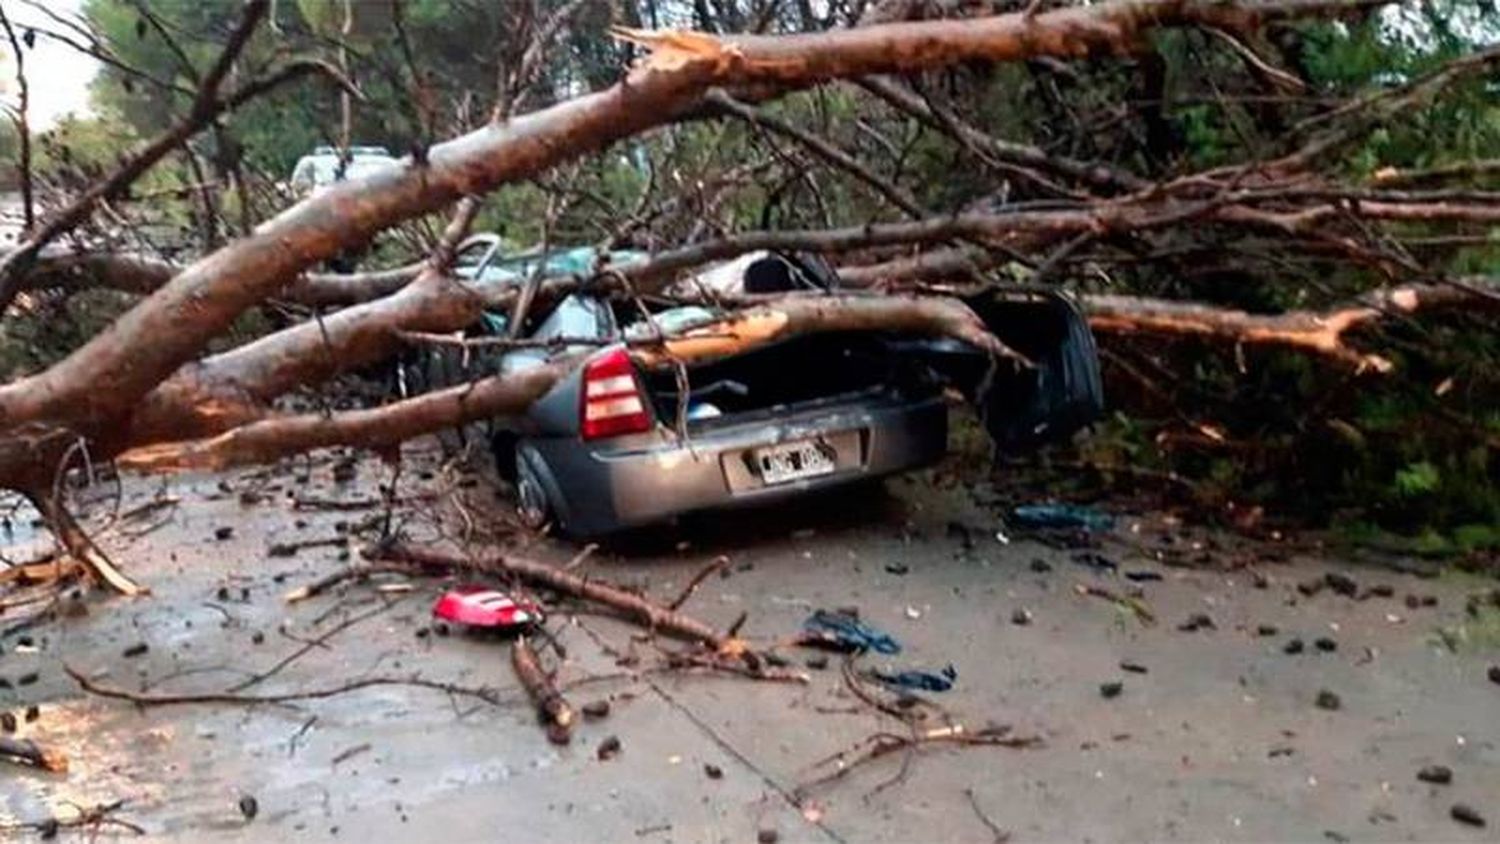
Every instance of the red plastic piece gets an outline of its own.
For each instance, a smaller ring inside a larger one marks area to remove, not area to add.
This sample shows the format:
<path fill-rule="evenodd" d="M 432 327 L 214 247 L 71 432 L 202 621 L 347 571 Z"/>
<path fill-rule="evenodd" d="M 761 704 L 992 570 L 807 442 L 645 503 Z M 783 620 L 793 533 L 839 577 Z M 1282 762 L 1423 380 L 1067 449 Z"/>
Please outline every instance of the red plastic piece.
<path fill-rule="evenodd" d="M 467 586 L 446 592 L 440 596 L 433 608 L 433 615 L 448 621 L 475 627 L 496 628 L 517 628 L 539 623 L 543 617 L 542 609 L 534 602 L 484 586 Z"/>

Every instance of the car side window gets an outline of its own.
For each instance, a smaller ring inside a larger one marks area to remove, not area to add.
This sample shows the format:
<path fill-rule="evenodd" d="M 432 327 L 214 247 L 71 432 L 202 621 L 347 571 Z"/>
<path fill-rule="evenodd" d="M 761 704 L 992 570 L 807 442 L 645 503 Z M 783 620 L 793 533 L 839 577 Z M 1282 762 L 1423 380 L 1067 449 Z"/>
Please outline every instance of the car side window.
<path fill-rule="evenodd" d="M 549 339 L 561 337 L 609 338 L 614 332 L 613 320 L 606 304 L 598 300 L 577 295 L 571 295 L 562 300 L 531 336 L 537 339 Z"/>
<path fill-rule="evenodd" d="M 455 255 L 453 264 L 455 271 L 467 271 L 466 275 L 471 275 L 479 266 L 490 250 L 491 244 L 484 241 L 470 243 Z"/>

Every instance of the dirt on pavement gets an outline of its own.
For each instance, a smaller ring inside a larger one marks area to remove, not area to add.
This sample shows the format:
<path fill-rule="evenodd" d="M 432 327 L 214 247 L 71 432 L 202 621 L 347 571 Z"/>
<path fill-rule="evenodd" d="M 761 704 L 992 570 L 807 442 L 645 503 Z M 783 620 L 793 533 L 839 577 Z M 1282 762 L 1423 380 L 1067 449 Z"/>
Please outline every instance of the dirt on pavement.
<path fill-rule="evenodd" d="M 723 629 L 748 612 L 744 634 L 760 646 L 795 634 L 813 609 L 849 607 L 904 645 L 900 654 L 862 656 L 860 667 L 956 669 L 952 691 L 924 694 L 970 731 L 998 724 L 1042 742 L 1029 749 L 936 746 L 890 755 L 813 789 L 798 788 L 837 769 L 817 763 L 878 733 L 908 729 L 850 694 L 835 657 L 793 647 L 780 652 L 811 678 L 804 686 L 689 673 L 631 674 L 672 644 L 646 641 L 639 628 L 582 608 L 556 611 L 550 624 L 568 654 L 557 678 L 575 705 L 608 700 L 608 716 L 582 721 L 570 746 L 550 745 L 515 681 L 504 643 L 435 628 L 429 610 L 444 581 L 384 578 L 288 605 L 285 593 L 357 558 L 359 543 L 311 545 L 286 556 L 288 542 L 335 538 L 381 517 L 381 508 L 297 509 L 297 497 L 352 501 L 375 497 L 391 471 L 376 461 L 342 464 L 325 457 L 269 472 L 124 480 L 121 501 L 90 521 L 119 564 L 154 591 L 151 597 L 63 599 L 57 619 L 0 636 L 0 701 L 18 716 L 35 703 L 40 717 L 18 720 L 17 734 L 69 755 L 66 775 L 5 766 L 4 816 L 13 823 L 69 814 L 69 806 L 127 800 L 119 813 L 156 840 L 313 840 L 728 841 L 997 841 L 997 828 L 1020 840 L 1491 840 L 1500 821 L 1500 687 L 1486 676 L 1498 655 L 1465 601 L 1495 584 L 1459 574 L 1429 577 L 1181 527 L 1157 516 L 1120 514 L 1115 532 L 1096 548 L 1058 547 L 1011 533 L 986 491 L 930 473 L 780 507 L 695 518 L 596 550 L 575 569 L 669 599 L 719 554 L 730 560 L 683 608 Z M 501 510 L 485 478 L 441 470 L 435 447 L 408 448 L 396 521 L 416 542 L 482 542 Z M 288 703 L 145 706 L 81 694 L 65 665 L 102 684 L 160 693 L 222 691 L 274 671 L 241 692 L 266 695 L 333 688 L 364 677 L 421 678 L 488 690 L 484 697 L 390 684 Z M 559 565 L 577 558 L 576 543 L 534 540 L 523 553 Z M 1455 803 L 1472 807 L 1489 827 L 1454 820 Z M 1429 765 L 1451 769 L 1447 785 L 1417 779 Z M 103 522 L 167 495 L 178 502 Z M 620 749 L 601 760 L 598 748 L 613 737 Z"/>

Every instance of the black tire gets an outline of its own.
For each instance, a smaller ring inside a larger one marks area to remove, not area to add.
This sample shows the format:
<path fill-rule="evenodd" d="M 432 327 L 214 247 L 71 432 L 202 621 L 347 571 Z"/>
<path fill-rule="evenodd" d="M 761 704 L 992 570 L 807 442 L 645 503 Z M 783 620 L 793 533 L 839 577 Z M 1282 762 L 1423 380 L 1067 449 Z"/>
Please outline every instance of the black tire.
<path fill-rule="evenodd" d="M 493 459 L 497 475 L 501 480 L 514 485 L 517 479 L 517 437 L 513 432 L 501 430 L 493 433 L 490 440 Z"/>
<path fill-rule="evenodd" d="M 531 463 L 518 451 L 514 458 L 516 466 L 515 493 L 516 497 L 515 508 L 518 521 L 529 530 L 539 531 L 555 521 L 555 511 L 545 485 Z"/>

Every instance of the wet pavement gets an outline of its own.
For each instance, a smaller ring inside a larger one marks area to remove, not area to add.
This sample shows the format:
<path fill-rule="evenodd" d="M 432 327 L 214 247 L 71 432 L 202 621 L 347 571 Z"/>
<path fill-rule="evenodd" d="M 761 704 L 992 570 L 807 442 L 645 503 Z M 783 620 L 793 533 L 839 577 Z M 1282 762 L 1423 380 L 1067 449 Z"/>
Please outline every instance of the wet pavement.
<path fill-rule="evenodd" d="M 66 814 L 66 805 L 128 800 L 121 814 L 159 840 L 285 840 L 754 841 L 773 830 L 780 841 L 994 841 L 990 822 L 1017 840 L 1492 840 L 1500 817 L 1500 687 L 1485 675 L 1500 654 L 1465 611 L 1465 598 L 1495 584 L 1459 574 L 1432 579 L 1169 527 L 1174 543 L 1204 543 L 1209 563 L 1192 569 L 1161 564 L 1159 518 L 1122 516 L 1116 537 L 1089 555 L 1001 533 L 994 513 L 966 486 L 933 482 L 931 474 L 766 510 L 692 519 L 678 528 L 648 532 L 594 553 L 577 569 L 671 599 L 706 563 L 727 554 L 726 575 L 710 577 L 683 609 L 722 628 L 748 612 L 744 634 L 762 645 L 794 634 L 813 608 L 851 606 L 905 645 L 899 656 L 864 656 L 861 666 L 958 670 L 953 691 L 927 695 L 970 731 L 997 724 L 1043 740 L 1035 749 L 934 747 L 891 755 L 810 790 L 798 787 L 834 770 L 817 762 L 879 733 L 907 729 L 851 695 L 837 667 L 807 667 L 814 650 L 782 651 L 812 679 L 802 686 L 696 674 L 630 675 L 621 654 L 650 665 L 660 651 L 639 629 L 599 614 L 558 612 L 551 621 L 568 654 L 559 676 L 575 705 L 608 699 L 608 717 L 582 722 L 568 748 L 549 745 L 513 678 L 503 642 L 435 631 L 428 612 L 442 582 L 413 580 L 410 591 L 381 591 L 365 582 L 291 605 L 283 594 L 342 565 L 359 549 L 324 545 L 272 557 L 271 545 L 339 536 L 339 527 L 379 516 L 380 509 L 296 509 L 296 497 L 367 498 L 390 472 L 373 460 L 348 473 L 328 459 L 274 473 L 126 480 L 119 514 L 164 494 L 180 500 L 100 529 L 101 541 L 154 596 L 65 602 L 62 619 L 0 638 L 0 699 L 14 713 L 38 702 L 41 716 L 18 732 L 70 755 L 67 775 L 7 767 L 1 812 L 14 822 Z M 486 483 L 438 469 L 433 449 L 414 449 L 403 472 L 402 494 L 437 493 L 399 507 L 403 528 L 418 541 L 477 542 L 496 523 Z M 64 663 L 105 684 L 162 693 L 220 691 L 264 673 L 300 649 L 306 653 L 241 693 L 266 695 L 328 689 L 368 676 L 420 677 L 488 690 L 491 701 L 398 684 L 281 704 L 197 704 L 148 708 L 80 694 Z M 576 544 L 543 539 L 524 553 L 561 565 L 576 556 Z M 1461 802 L 1488 818 L 1487 829 L 1461 824 L 1449 815 Z M 1417 770 L 1435 764 L 1452 769 L 1450 785 L 1418 781 Z M 1136 599 L 1155 622 L 1088 589 Z M 601 761 L 596 748 L 613 736 L 621 752 Z M 1317 705 L 1324 690 L 1339 698 L 1336 710 Z"/>

